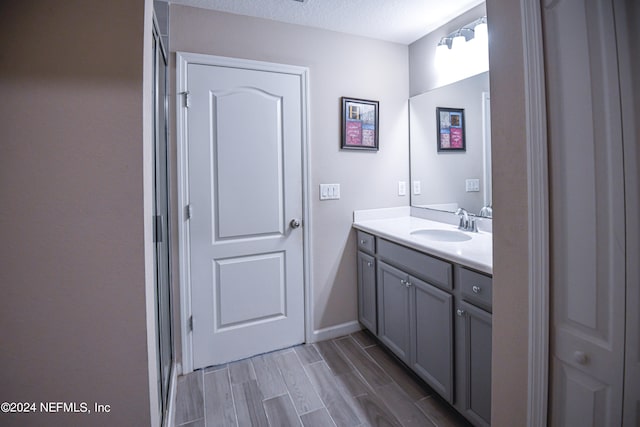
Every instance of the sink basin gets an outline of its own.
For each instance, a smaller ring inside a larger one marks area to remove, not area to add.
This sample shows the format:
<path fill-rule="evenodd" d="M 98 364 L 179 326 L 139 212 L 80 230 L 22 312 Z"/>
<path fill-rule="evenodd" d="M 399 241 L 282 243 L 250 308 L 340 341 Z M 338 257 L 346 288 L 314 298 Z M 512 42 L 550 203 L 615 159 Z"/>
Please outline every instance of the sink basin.
<path fill-rule="evenodd" d="M 411 235 L 427 239 L 428 240 L 446 242 L 461 242 L 471 240 L 470 236 L 460 231 L 453 230 L 437 229 L 420 229 L 410 232 Z"/>

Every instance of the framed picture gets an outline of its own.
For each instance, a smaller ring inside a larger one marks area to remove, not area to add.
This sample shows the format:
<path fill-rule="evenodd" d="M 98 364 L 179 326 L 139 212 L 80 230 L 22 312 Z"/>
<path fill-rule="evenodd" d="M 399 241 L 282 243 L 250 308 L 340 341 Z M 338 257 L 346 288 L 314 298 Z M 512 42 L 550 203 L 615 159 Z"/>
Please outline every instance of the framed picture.
<path fill-rule="evenodd" d="M 342 97 L 342 134 L 341 149 L 348 149 L 377 151 L 379 147 L 378 136 L 378 110 L 379 102 L 359 99 Z"/>
<path fill-rule="evenodd" d="M 439 107 L 436 107 L 437 131 L 437 148 L 438 152 L 445 151 L 466 151 L 465 128 L 465 122 L 464 109 Z"/>

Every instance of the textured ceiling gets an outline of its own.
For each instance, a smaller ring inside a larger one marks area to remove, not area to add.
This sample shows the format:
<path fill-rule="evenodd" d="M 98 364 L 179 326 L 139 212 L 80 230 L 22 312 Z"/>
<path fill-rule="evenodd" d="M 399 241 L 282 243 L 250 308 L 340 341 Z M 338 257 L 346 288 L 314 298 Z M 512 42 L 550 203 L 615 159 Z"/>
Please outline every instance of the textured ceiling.
<path fill-rule="evenodd" d="M 179 4 L 262 18 L 337 31 L 405 44 L 409 44 L 473 7 L 482 4 L 485 0 L 305 0 L 301 2 L 293 0 L 168 0 L 173 4 Z"/>

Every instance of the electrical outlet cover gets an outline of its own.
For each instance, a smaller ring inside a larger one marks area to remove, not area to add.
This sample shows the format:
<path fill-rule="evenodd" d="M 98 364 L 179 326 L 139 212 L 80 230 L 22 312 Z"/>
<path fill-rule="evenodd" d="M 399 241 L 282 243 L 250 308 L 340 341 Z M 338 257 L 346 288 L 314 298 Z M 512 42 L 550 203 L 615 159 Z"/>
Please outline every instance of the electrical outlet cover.
<path fill-rule="evenodd" d="M 406 195 L 406 182 L 404 181 L 399 181 L 398 184 L 398 194 L 399 196 L 403 196 Z"/>

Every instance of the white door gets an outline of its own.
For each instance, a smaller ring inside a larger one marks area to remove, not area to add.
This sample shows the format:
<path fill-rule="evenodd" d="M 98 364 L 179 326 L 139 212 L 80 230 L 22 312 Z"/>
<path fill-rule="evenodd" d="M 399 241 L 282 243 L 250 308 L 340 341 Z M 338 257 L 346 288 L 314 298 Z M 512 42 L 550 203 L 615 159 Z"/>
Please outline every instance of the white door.
<path fill-rule="evenodd" d="M 304 296 L 302 211 L 302 164 L 303 116 L 302 79 L 300 75 L 227 66 L 204 65 L 191 63 L 187 67 L 187 84 L 188 98 L 187 119 L 190 274 L 193 324 L 192 344 L 194 369 L 226 362 L 301 343 L 304 339 Z"/>
<path fill-rule="evenodd" d="M 544 2 L 544 26 L 548 106 L 551 213 L 551 295 L 552 307 L 550 418 L 552 426 L 620 426 L 622 413 L 625 333 L 625 218 L 623 160 L 620 100 L 612 0 L 549 0 Z"/>

